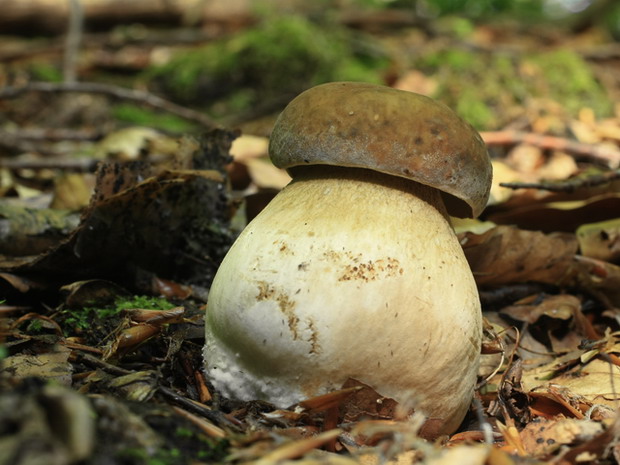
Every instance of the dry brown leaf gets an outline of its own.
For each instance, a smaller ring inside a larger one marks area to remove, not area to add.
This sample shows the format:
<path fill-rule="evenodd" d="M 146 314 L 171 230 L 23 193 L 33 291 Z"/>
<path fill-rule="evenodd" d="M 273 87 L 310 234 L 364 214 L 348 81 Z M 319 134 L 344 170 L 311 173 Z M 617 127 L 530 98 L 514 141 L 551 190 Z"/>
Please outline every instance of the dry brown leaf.
<path fill-rule="evenodd" d="M 620 405 L 620 367 L 600 359 L 593 359 L 584 367 L 578 371 L 577 376 L 573 373 L 567 373 L 554 378 L 553 382 L 565 387 L 574 393 L 583 397 L 594 404 L 599 404 L 606 405 L 615 409 Z"/>
<path fill-rule="evenodd" d="M 434 94 L 438 86 L 437 80 L 424 74 L 417 70 L 411 70 L 406 72 L 400 77 L 396 81 L 392 86 L 393 88 L 412 92 L 424 95 L 431 96 Z"/>
<path fill-rule="evenodd" d="M 571 122 L 569 126 L 572 133 L 576 139 L 580 142 L 590 144 L 595 144 L 600 143 L 600 138 L 595 129 L 592 125 L 577 120 Z"/>
<path fill-rule="evenodd" d="M 590 350 L 583 349 L 557 358 L 548 364 L 523 371 L 522 382 L 526 392 L 533 391 L 552 392 L 558 398 L 558 392 L 565 399 L 570 399 L 571 405 L 575 406 L 579 403 L 587 403 L 603 405 L 616 408 L 620 400 L 620 367 L 604 359 L 608 353 L 620 353 L 620 344 L 614 343 L 614 339 L 609 338 L 605 344 L 603 340 L 603 346 Z M 596 357 L 602 352 L 603 359 Z"/>
<path fill-rule="evenodd" d="M 543 166 L 535 172 L 537 177 L 542 180 L 561 180 L 569 178 L 578 172 L 578 166 L 574 158 L 566 153 L 558 151 L 554 151 L 548 158 Z"/>
<path fill-rule="evenodd" d="M 267 156 L 268 152 L 269 138 L 244 134 L 235 139 L 232 144 L 230 149 L 230 153 L 237 162 L 244 162 L 250 159 L 263 157 Z"/>
<path fill-rule="evenodd" d="M 163 156 L 167 158 L 171 158 L 178 148 L 178 140 L 151 128 L 143 127 L 128 127 L 109 133 L 99 142 L 95 148 L 95 157 L 103 159 L 114 159 L 120 161 L 131 161 L 140 159 L 144 159 L 148 156 L 154 157 Z"/>
<path fill-rule="evenodd" d="M 549 347 L 556 353 L 564 353 L 577 349 L 582 339 L 587 338 L 593 340 L 601 339 L 601 335 L 595 330 L 592 324 L 583 314 L 581 308 L 581 300 L 570 294 L 553 295 L 535 294 L 519 301 L 513 305 L 500 309 L 500 314 L 507 316 L 516 321 L 525 322 L 531 325 L 522 333 L 522 342 L 528 341 L 524 347 L 530 347 L 531 337 L 538 337 L 539 341 Z M 547 319 L 540 320 L 544 315 Z"/>
<path fill-rule="evenodd" d="M 447 449 L 443 449 L 441 453 L 436 457 L 429 458 L 421 462 L 425 465 L 452 465 L 456 464 L 463 465 L 485 465 L 485 464 L 490 452 L 491 447 L 484 445 L 461 445 Z"/>
<path fill-rule="evenodd" d="M 499 204 L 505 202 L 515 194 L 515 190 L 501 186 L 502 183 L 522 182 L 523 178 L 521 174 L 502 160 L 492 160 L 493 174 L 492 184 L 490 192 L 489 205 Z"/>
<path fill-rule="evenodd" d="M 281 189 L 287 185 L 291 180 L 290 175 L 284 170 L 277 168 L 267 160 L 259 159 L 248 159 L 246 164 L 250 177 L 255 185 L 260 188 L 266 188 Z"/>
<path fill-rule="evenodd" d="M 560 418 L 552 420 L 539 419 L 528 423 L 520 433 L 522 442 L 528 454 L 540 458 L 545 458 L 557 451 L 563 446 L 589 440 L 601 433 L 604 429 L 600 423 L 592 421 L 579 420 L 567 418 Z"/>
<path fill-rule="evenodd" d="M 296 411 L 302 409 L 310 413 L 314 413 L 324 411 L 339 406 L 348 398 L 355 393 L 363 389 L 363 386 L 359 385 L 355 385 L 351 387 L 344 387 L 343 389 L 306 399 L 288 409 Z"/>
<path fill-rule="evenodd" d="M 604 120 L 596 127 L 596 131 L 601 138 L 606 139 L 610 139 L 616 142 L 620 142 L 620 126 L 617 120 Z"/>
<path fill-rule="evenodd" d="M 576 234 L 579 244 L 581 255 L 600 260 L 612 262 L 620 260 L 620 217 L 609 221 L 581 225 L 577 230 Z"/>
<path fill-rule="evenodd" d="M 285 170 L 275 167 L 270 161 L 268 157 L 268 138 L 248 135 L 242 135 L 233 142 L 230 152 L 234 158 L 234 162 L 229 167 L 229 171 L 234 188 L 242 190 L 252 183 L 259 188 L 266 188 L 281 189 L 289 183 L 291 178 Z"/>
<path fill-rule="evenodd" d="M 616 415 L 612 422 L 604 422 L 609 425 L 604 431 L 589 438 L 583 443 L 565 449 L 564 453 L 553 462 L 559 465 L 571 465 L 577 463 L 602 463 L 597 459 L 604 458 L 609 458 L 611 451 L 617 457 L 617 449 L 618 437 L 620 437 L 620 417 Z"/>
<path fill-rule="evenodd" d="M 71 376 L 73 367 L 68 361 L 71 351 L 67 348 L 61 345 L 55 345 L 50 352 L 35 354 L 17 354 L 3 359 L 0 371 L 10 378 L 21 379 L 32 377 L 36 377 L 47 380 L 52 380 L 61 385 L 70 386 L 72 382 Z"/>
<path fill-rule="evenodd" d="M 570 198 L 570 196 L 553 195 L 526 190 L 519 195 L 514 194 L 506 204 L 489 209 L 485 219 L 494 223 L 516 225 L 521 228 L 549 232 L 556 231 L 573 232 L 582 224 L 609 220 L 617 217 L 620 210 L 620 195 L 616 192 L 610 192 L 594 195 L 602 189 L 598 188 L 586 189 L 582 194 L 571 196 L 577 200 L 555 201 L 548 201 L 553 198 Z M 586 191 L 592 193 L 594 196 L 586 200 L 577 199 L 586 195 Z M 611 191 L 615 188 L 604 186 L 606 191 Z M 539 200 L 547 198 L 546 203 Z"/>
<path fill-rule="evenodd" d="M 479 235 L 468 233 L 460 235 L 460 241 L 477 283 L 482 286 L 487 285 L 496 285 L 532 281 L 553 284 L 558 284 L 563 280 L 572 262 L 577 249 L 577 241 L 573 234 L 558 233 L 544 234 L 542 232 L 521 230 L 511 226 L 499 226 Z"/>
<path fill-rule="evenodd" d="M 76 211 L 80 210 L 88 205 L 95 183 L 94 176 L 90 174 L 67 173 L 57 177 L 54 180 L 54 189 L 53 198 L 49 208 Z"/>
<path fill-rule="evenodd" d="M 345 422 L 353 422 L 358 421 L 363 418 L 384 419 L 393 419 L 399 415 L 398 403 L 390 398 L 382 396 L 365 384 L 353 379 L 349 379 L 343 385 L 343 389 L 352 388 L 357 388 L 343 400 L 341 409 Z"/>
<path fill-rule="evenodd" d="M 575 274 L 572 279 L 574 284 L 596 296 L 606 305 L 610 308 L 614 307 L 620 307 L 620 266 L 603 261 L 577 255 L 575 258 L 574 268 Z"/>
<path fill-rule="evenodd" d="M 419 463 L 416 459 L 417 452 L 412 450 L 413 451 L 407 451 L 397 455 L 394 459 L 389 460 L 385 460 L 379 453 L 374 453 L 362 454 L 356 457 L 357 461 L 355 462 L 364 465 L 410 465 L 414 463 Z"/>
<path fill-rule="evenodd" d="M 314 449 L 319 447 L 326 443 L 334 440 L 339 436 L 342 431 L 338 429 L 334 429 L 309 438 L 292 441 L 279 447 L 272 451 L 266 454 L 254 463 L 254 465 L 271 465 L 277 462 L 284 460 L 292 459 L 300 457 Z"/>
<path fill-rule="evenodd" d="M 524 144 L 519 144 L 511 150 L 505 159 L 505 163 L 523 175 L 532 175 L 545 164 L 545 158 L 541 149 L 532 145 Z M 531 180 L 534 178 L 527 177 Z"/>
<path fill-rule="evenodd" d="M 562 295 L 547 296 L 540 302 L 530 302 L 531 299 L 524 299 L 508 307 L 503 308 L 500 313 L 507 315 L 516 320 L 531 323 L 535 323 L 543 315 L 551 318 L 563 320 L 569 320 L 578 311 L 580 311 L 581 303 L 577 297 L 567 294 L 560 294 Z"/>
<path fill-rule="evenodd" d="M 560 415 L 571 418 L 583 419 L 592 404 L 583 397 L 574 395 L 569 389 L 553 384 L 548 384 L 550 385 L 530 391 L 528 395 L 531 401 L 530 408 L 532 415 L 547 418 L 554 418 Z"/>

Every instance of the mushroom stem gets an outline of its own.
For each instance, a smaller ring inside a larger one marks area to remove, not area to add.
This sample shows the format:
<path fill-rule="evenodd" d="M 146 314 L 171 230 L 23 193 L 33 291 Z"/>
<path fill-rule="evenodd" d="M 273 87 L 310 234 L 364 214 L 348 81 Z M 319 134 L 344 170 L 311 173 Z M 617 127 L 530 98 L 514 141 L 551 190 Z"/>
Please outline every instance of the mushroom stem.
<path fill-rule="evenodd" d="M 246 228 L 225 257 L 211 288 L 207 312 L 205 358 L 207 370 L 216 388 L 226 395 L 242 400 L 265 399 L 281 407 L 339 388 L 349 377 L 363 382 L 381 394 L 440 420 L 445 432 L 453 431 L 463 418 L 472 396 L 480 350 L 481 316 L 476 286 L 461 248 L 451 227 L 439 191 L 409 180 L 364 169 L 313 166 L 297 168 L 294 178 Z"/>

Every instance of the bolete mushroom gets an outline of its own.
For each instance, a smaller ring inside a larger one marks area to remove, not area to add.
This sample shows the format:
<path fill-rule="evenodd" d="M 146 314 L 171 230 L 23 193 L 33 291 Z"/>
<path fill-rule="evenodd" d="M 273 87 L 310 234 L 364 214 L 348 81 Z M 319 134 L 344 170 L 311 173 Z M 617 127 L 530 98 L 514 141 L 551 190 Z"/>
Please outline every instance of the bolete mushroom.
<path fill-rule="evenodd" d="M 350 378 L 365 384 L 380 394 L 435 419 L 440 433 L 450 433 L 458 427 L 471 403 L 479 359 L 481 336 L 481 311 L 475 282 L 447 214 L 463 217 L 480 214 L 488 199 L 492 170 L 485 146 L 477 132 L 447 107 L 421 95 L 363 83 L 339 82 L 312 87 L 291 101 L 278 118 L 271 136 L 269 149 L 274 165 L 288 169 L 293 179 L 243 231 L 222 262 L 210 290 L 206 319 L 205 365 L 210 380 L 224 395 L 242 400 L 263 399 L 281 407 L 339 388 Z"/>

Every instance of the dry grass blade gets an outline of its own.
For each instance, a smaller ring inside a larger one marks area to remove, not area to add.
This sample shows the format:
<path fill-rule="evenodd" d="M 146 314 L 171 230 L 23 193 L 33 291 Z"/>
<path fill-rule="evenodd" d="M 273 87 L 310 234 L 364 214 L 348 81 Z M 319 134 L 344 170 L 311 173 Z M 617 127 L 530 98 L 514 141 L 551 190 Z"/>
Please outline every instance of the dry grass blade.
<path fill-rule="evenodd" d="M 199 417 L 176 406 L 172 406 L 173 410 L 183 417 L 190 421 L 204 432 L 209 436 L 215 438 L 226 438 L 226 433 L 223 429 L 204 419 Z"/>
<path fill-rule="evenodd" d="M 265 465 L 275 463 L 279 461 L 297 458 L 302 456 L 308 452 L 329 442 L 337 438 L 342 432 L 340 429 L 334 429 L 317 435 L 313 437 L 292 442 L 279 447 L 273 451 L 265 455 L 254 463 L 254 465 Z"/>
<path fill-rule="evenodd" d="M 310 412 L 318 412 L 327 410 L 331 408 L 339 406 L 342 402 L 352 394 L 362 389 L 362 386 L 353 386 L 355 387 L 346 388 L 323 395 L 313 397 L 300 402 L 296 406 L 304 409 Z M 294 408 L 290 409 L 294 411 Z"/>

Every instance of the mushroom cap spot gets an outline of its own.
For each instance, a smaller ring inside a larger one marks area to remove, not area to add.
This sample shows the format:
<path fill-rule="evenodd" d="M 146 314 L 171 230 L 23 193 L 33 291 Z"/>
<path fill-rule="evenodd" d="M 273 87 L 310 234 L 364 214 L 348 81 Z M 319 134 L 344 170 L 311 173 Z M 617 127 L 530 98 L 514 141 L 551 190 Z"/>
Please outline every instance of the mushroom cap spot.
<path fill-rule="evenodd" d="M 302 93 L 290 102 L 277 119 L 270 138 L 269 151 L 273 163 L 278 167 L 287 169 L 295 178 L 295 172 L 305 165 L 330 165 L 365 168 L 413 180 L 440 190 L 449 213 L 459 217 L 474 217 L 479 215 L 486 205 L 491 187 L 492 167 L 484 142 L 476 130 L 445 105 L 419 94 L 366 83 L 346 82 L 334 82 L 314 87 Z"/>

